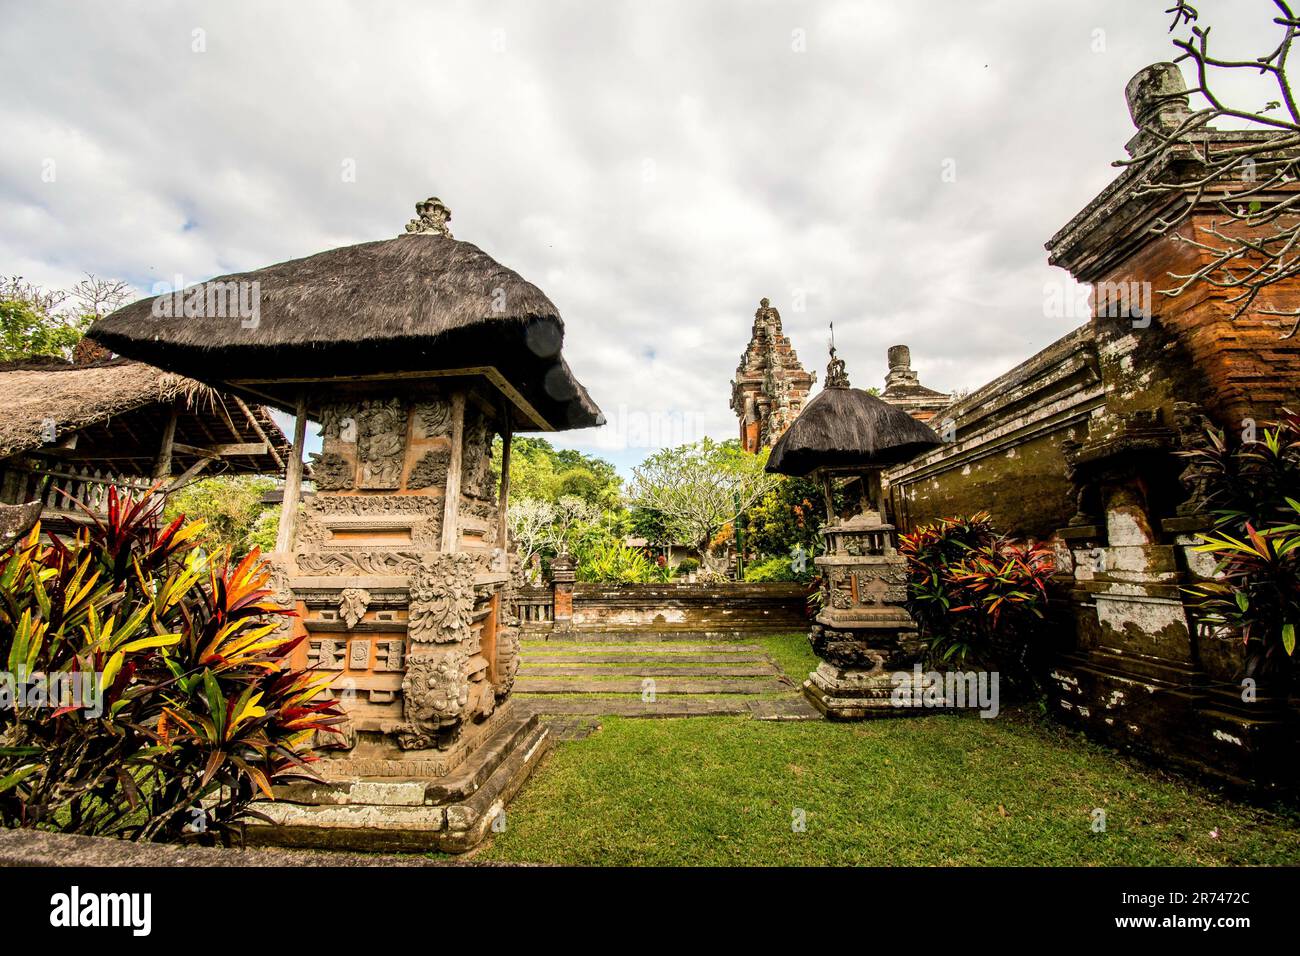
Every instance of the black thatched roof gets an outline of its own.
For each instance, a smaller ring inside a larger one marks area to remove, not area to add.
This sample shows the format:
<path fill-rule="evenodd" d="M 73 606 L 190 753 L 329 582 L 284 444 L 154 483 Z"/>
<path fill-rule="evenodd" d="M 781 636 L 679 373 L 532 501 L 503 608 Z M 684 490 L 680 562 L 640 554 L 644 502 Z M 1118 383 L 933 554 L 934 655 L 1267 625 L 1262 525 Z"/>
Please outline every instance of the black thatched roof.
<path fill-rule="evenodd" d="M 802 476 L 822 467 L 843 468 L 866 466 L 888 466 L 908 460 L 923 451 L 941 444 L 941 439 L 929 426 L 917 421 L 904 411 L 860 389 L 830 386 L 825 388 L 807 404 L 772 449 L 766 468 L 768 472 Z"/>
<path fill-rule="evenodd" d="M 537 288 L 475 246 L 446 236 L 410 234 L 387 240 L 347 246 L 249 272 L 220 277 L 169 296 L 144 298 L 96 322 L 87 335 L 113 351 L 217 385 L 257 379 L 273 381 L 258 394 L 287 409 L 293 408 L 293 379 L 327 376 L 358 376 L 493 367 L 553 429 L 585 427 L 603 422 L 600 412 L 560 355 L 564 325 L 554 304 Z M 223 318 L 212 314 L 220 308 L 187 315 L 183 306 L 201 289 L 204 303 L 219 304 L 218 292 L 257 282 L 259 312 L 255 323 L 227 304 Z"/>

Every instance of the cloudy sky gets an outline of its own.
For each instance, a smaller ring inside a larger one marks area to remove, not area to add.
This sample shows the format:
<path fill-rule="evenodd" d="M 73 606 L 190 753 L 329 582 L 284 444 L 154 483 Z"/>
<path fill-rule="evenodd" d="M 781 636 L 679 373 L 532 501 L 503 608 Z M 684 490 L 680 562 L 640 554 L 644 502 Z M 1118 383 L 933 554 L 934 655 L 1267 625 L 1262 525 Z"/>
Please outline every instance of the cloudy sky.
<path fill-rule="evenodd" d="M 924 383 L 944 390 L 977 387 L 1083 322 L 1083 315 L 1047 315 L 1045 287 L 1072 282 L 1047 264 L 1043 243 L 1109 181 L 1131 131 L 1123 85 L 1143 65 L 1170 58 L 1168 0 L 973 0 L 821 2 L 379 2 L 0 2 L 0 272 L 65 287 L 87 272 L 126 279 L 142 292 L 179 274 L 190 282 L 401 232 L 417 200 L 436 193 L 453 209 L 453 230 L 542 287 L 564 314 L 568 360 L 612 422 L 603 429 L 557 435 L 558 443 L 603 454 L 627 470 L 654 445 L 736 433 L 728 387 L 761 296 L 771 297 L 805 366 L 823 374 L 829 322 L 855 385 L 882 384 L 887 345 L 908 343 Z M 1205 0 L 1197 5 L 1229 53 L 1262 53 L 1272 6 L 1265 0 Z"/>

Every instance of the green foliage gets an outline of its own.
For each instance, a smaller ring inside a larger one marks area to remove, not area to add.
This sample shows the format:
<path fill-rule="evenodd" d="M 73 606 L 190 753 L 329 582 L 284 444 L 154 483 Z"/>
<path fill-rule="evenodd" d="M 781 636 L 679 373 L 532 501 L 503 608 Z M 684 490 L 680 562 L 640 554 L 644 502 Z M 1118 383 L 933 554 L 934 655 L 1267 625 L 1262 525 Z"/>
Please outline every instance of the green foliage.
<path fill-rule="evenodd" d="M 753 563 L 746 567 L 744 577 L 745 582 L 791 582 L 800 580 L 800 576 L 795 573 L 790 558 L 774 557 L 761 562 Z"/>
<path fill-rule="evenodd" d="M 676 571 L 679 576 L 689 574 L 698 571 L 700 564 L 697 559 L 691 557 L 687 557 L 680 560 L 676 566 Z"/>
<path fill-rule="evenodd" d="M 16 276 L 0 276 L 0 361 L 44 355 L 68 358 L 85 331 L 94 320 L 110 312 L 131 296 L 131 288 L 123 281 L 102 279 L 90 274 L 67 291 L 43 289 Z M 61 305 L 70 298 L 69 306 Z"/>
<path fill-rule="evenodd" d="M 1211 429 L 1207 448 L 1186 453 L 1193 463 L 1192 478 L 1200 483 L 1217 524 L 1214 533 L 1199 535 L 1203 543 L 1194 550 L 1216 557 L 1215 579 L 1186 589 L 1200 600 L 1196 611 L 1202 628 L 1215 634 L 1228 630 L 1238 633 L 1245 646 L 1244 677 L 1289 686 L 1293 677 L 1297 627 L 1300 623 L 1300 485 L 1300 417 L 1288 412 L 1255 442 L 1232 441 Z"/>
<path fill-rule="evenodd" d="M 800 546 L 807 554 L 815 551 L 820 545 L 819 530 L 824 520 L 821 493 L 812 482 L 803 479 L 781 476 L 774 487 L 746 511 L 745 539 L 749 550 L 762 555 L 790 555 Z"/>
<path fill-rule="evenodd" d="M 242 556 L 257 547 L 266 552 L 274 550 L 278 521 L 278 508 L 263 504 L 262 496 L 278 487 L 275 479 L 259 476 L 217 476 L 193 482 L 168 497 L 163 520 L 170 521 L 180 515 L 205 522 L 197 542 L 211 553 L 230 548 L 235 555 Z"/>
<path fill-rule="evenodd" d="M 1018 546 L 996 532 L 986 511 L 971 516 L 943 519 L 900 538 L 899 551 L 907 561 L 908 608 L 920 626 L 922 636 L 928 641 L 932 658 L 940 661 L 976 659 L 979 663 L 998 663 L 1012 680 L 1029 675 L 1013 673 L 1017 665 L 1022 669 L 1031 650 L 1033 623 L 1042 618 L 1047 601 L 1046 582 L 1056 567 L 1052 549 L 1042 545 Z"/>
<path fill-rule="evenodd" d="M 556 449 L 545 439 L 522 436 L 514 436 L 511 443 L 510 501 L 529 499 L 553 503 L 566 496 L 577 497 L 599 509 L 616 510 L 620 508 L 621 480 L 611 462 L 570 449 Z M 502 444 L 499 438 L 494 442 L 492 454 L 492 472 L 495 480 L 500 481 Z"/>
<path fill-rule="evenodd" d="M 636 468 L 629 497 L 632 506 L 659 514 L 667 536 L 694 545 L 707 560 L 711 547 L 722 531 L 776 485 L 775 477 L 763 473 L 768 451 L 755 455 L 743 451 L 736 440 L 719 443 L 707 438 L 696 443 L 662 450 L 649 456 Z"/>
<path fill-rule="evenodd" d="M 73 348 L 80 339 L 88 323 L 73 324 L 44 310 L 38 303 L 15 299 L 0 299 L 0 361 L 16 359 L 37 355 L 69 357 Z"/>
<path fill-rule="evenodd" d="M 627 546 L 620 540 L 608 539 L 594 542 L 580 550 L 576 572 L 578 580 L 583 582 L 625 584 L 660 582 L 671 579 L 671 571 L 665 572 L 665 566 L 648 557 L 643 550 Z"/>
<path fill-rule="evenodd" d="M 288 656 L 301 639 L 275 635 L 282 612 L 270 600 L 269 571 L 254 552 L 236 565 L 228 556 L 202 557 L 194 542 L 203 525 L 179 518 L 161 527 L 159 498 L 122 499 L 111 489 L 107 518 L 96 519 L 71 542 L 40 543 L 39 529 L 0 555 L 0 649 L 14 683 L 6 687 L 12 705 L 0 710 L 0 825 L 171 842 L 198 823 L 205 835 L 224 838 L 257 795 L 270 797 L 272 780 L 303 771 L 312 736 L 342 719 L 332 702 L 313 700 L 329 679 L 293 669 Z M 50 677 L 79 683 L 79 691 L 50 708 L 31 698 L 31 689 Z"/>

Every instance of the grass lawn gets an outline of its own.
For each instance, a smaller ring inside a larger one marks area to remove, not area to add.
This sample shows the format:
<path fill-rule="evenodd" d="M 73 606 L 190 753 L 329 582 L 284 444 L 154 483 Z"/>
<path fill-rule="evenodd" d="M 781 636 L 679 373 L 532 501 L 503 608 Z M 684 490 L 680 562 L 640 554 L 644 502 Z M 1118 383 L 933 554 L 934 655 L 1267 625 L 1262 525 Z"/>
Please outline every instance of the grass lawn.
<path fill-rule="evenodd" d="M 1290 808 L 1263 810 L 1227 800 L 1197 786 L 1141 767 L 1046 720 L 1010 709 L 992 721 L 973 715 L 942 714 L 850 724 L 761 722 L 744 718 L 602 719 L 603 729 L 591 737 L 557 745 L 510 806 L 506 830 L 478 855 L 482 859 L 576 864 L 727 865 L 923 864 L 927 865 L 1300 864 L 1300 813 Z M 814 659 L 800 636 L 763 641 L 790 676 L 805 674 Z M 1105 832 L 1093 832 L 1094 809 L 1105 810 Z M 795 810 L 803 810 L 807 829 L 795 832 Z"/>

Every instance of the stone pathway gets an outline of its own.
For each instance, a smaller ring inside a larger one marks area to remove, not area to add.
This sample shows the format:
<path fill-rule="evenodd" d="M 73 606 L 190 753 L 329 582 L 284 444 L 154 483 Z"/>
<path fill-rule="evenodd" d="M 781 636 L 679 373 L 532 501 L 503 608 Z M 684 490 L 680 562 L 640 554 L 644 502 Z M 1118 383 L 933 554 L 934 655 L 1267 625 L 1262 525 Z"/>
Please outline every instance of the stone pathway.
<path fill-rule="evenodd" d="M 577 720 L 583 716 L 670 717 L 744 715 L 763 720 L 820 719 L 820 715 L 803 697 L 798 684 L 786 676 L 760 645 L 741 641 L 708 641 L 702 637 L 649 642 L 635 633 L 596 642 L 523 641 L 521 667 L 514 689 L 517 701 L 526 702 L 538 713 L 552 718 L 553 729 L 562 730 L 561 739 L 572 739 L 590 734 L 596 724 Z"/>

